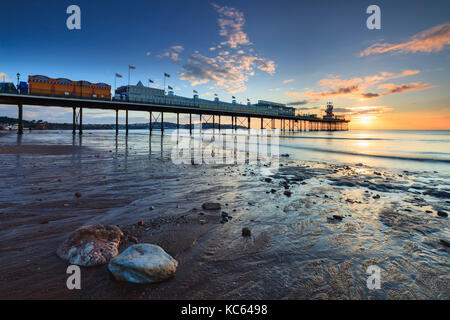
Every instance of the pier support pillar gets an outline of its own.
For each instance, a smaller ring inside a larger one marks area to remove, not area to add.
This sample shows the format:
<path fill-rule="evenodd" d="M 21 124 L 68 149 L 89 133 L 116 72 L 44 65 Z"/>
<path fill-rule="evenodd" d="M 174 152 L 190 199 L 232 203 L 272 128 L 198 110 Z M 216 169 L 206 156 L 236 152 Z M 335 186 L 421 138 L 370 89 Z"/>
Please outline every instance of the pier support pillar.
<path fill-rule="evenodd" d="M 119 129 L 118 122 L 118 113 L 119 111 L 117 107 L 116 112 L 116 119 L 115 130 L 117 136 L 118 134 Z"/>
<path fill-rule="evenodd" d="M 218 118 L 219 116 L 218 125 L 219 130 L 221 130 L 221 117 L 219 114 Z"/>
<path fill-rule="evenodd" d="M 76 107 L 73 107 L 73 119 L 72 130 L 72 134 L 75 135 L 76 133 Z"/>
<path fill-rule="evenodd" d="M 23 134 L 23 106 L 24 105 L 20 104 L 18 106 L 18 133 L 19 135 Z"/>
<path fill-rule="evenodd" d="M 126 135 L 128 135 L 128 110 L 126 110 Z"/>
<path fill-rule="evenodd" d="M 179 129 L 179 113 L 177 113 L 177 129 Z"/>
<path fill-rule="evenodd" d="M 212 116 L 213 121 L 212 124 L 212 128 L 215 129 L 215 115 Z"/>
<path fill-rule="evenodd" d="M 263 118 L 261 118 L 260 121 L 261 122 L 260 125 L 262 131 L 264 129 L 263 122 Z"/>
<path fill-rule="evenodd" d="M 161 113 L 161 134 L 163 134 L 164 130 L 164 116 L 162 111 Z"/>
<path fill-rule="evenodd" d="M 189 130 L 191 136 L 192 134 L 192 115 L 190 112 L 189 117 Z"/>
<path fill-rule="evenodd" d="M 149 128 L 150 134 L 151 134 L 153 129 L 152 118 L 153 116 L 151 111 L 150 113 Z"/>
<path fill-rule="evenodd" d="M 82 122 L 83 124 L 82 120 L 83 122 L 83 110 L 80 106 L 79 117 L 79 134 L 81 135 L 83 132 L 83 127 Z"/>

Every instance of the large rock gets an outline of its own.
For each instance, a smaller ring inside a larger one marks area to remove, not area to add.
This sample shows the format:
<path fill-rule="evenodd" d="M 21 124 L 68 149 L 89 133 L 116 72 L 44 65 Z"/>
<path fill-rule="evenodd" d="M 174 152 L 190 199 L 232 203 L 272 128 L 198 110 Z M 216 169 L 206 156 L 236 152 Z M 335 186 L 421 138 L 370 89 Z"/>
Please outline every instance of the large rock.
<path fill-rule="evenodd" d="M 141 284 L 158 282 L 174 276 L 178 265 L 177 261 L 169 255 L 160 247 L 156 245 L 146 244 L 135 244 L 128 248 L 118 256 L 112 259 L 108 266 L 109 269 L 117 280 Z"/>
<path fill-rule="evenodd" d="M 92 225 L 84 226 L 74 231 L 57 249 L 57 255 L 63 259 L 68 261 L 72 264 L 83 266 L 94 266 L 108 263 L 111 258 L 115 257 L 118 253 L 118 247 L 121 239 L 124 235 L 118 226 Z"/>

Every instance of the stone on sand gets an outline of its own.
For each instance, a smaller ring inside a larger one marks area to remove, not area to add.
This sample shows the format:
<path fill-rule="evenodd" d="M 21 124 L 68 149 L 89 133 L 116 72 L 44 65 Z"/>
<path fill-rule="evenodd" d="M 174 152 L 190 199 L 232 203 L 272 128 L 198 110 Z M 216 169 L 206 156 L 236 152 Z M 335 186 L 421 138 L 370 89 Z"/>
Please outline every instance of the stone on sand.
<path fill-rule="evenodd" d="M 69 236 L 58 248 L 56 253 L 61 258 L 68 261 L 72 264 L 83 266 L 92 266 L 101 265 L 109 262 L 109 260 L 118 254 L 118 247 L 124 235 L 118 226 L 88 225 L 79 228 L 69 235 Z"/>
<path fill-rule="evenodd" d="M 221 207 L 220 203 L 207 202 L 202 204 L 202 208 L 205 210 L 220 210 L 221 208 Z"/>
<path fill-rule="evenodd" d="M 168 254 L 159 246 L 150 244 L 137 244 L 131 246 L 119 255 L 111 260 L 108 267 L 116 280 L 142 284 L 152 283 L 162 281 L 175 275 L 178 262 Z"/>

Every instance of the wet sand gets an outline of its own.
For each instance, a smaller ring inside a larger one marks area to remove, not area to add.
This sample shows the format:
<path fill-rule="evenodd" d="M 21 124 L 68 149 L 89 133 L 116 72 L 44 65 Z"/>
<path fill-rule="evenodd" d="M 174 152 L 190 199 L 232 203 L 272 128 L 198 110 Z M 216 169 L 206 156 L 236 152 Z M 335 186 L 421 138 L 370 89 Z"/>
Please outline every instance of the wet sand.
<path fill-rule="evenodd" d="M 170 140 L 154 136 L 143 144 L 141 136 L 120 137 L 115 141 L 112 131 L 100 137 L 96 133 L 72 140 L 69 134 L 55 140 L 53 145 L 33 147 L 33 140 L 16 142 L 10 135 L 2 136 L 0 152 L 0 254 L 0 299 L 332 299 L 450 299 L 449 220 L 438 216 L 437 211 L 450 211 L 448 190 L 439 186 L 448 183 L 423 172 L 389 172 L 359 164 L 355 166 L 281 159 L 279 171 L 270 177 L 263 174 L 259 164 L 221 165 L 176 165 L 170 159 Z M 71 231 L 83 225 L 96 223 L 119 225 L 127 236 L 120 246 L 120 252 L 135 241 L 160 245 L 179 262 L 176 277 L 162 283 L 150 285 L 137 285 L 115 281 L 104 266 L 82 269 L 82 289 L 71 291 L 66 288 L 66 263 L 56 256 L 56 248 Z M 382 289 L 370 290 L 366 288 L 367 267 L 374 264 L 382 268 Z M 218 202 L 233 219 L 225 224 L 220 223 L 220 211 L 202 210 L 203 202 Z M 253 236 L 244 239 L 241 234 L 242 227 L 249 227 Z M 74 195 L 77 190 L 83 194 L 79 199 Z M 284 193 L 287 189 L 293 193 L 289 198 Z"/>

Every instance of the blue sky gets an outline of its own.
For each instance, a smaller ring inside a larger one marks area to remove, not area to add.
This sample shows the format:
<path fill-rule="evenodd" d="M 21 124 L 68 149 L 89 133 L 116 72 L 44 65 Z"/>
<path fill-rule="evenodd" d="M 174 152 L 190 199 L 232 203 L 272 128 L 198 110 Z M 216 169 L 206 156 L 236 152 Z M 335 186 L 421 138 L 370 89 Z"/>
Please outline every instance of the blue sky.
<path fill-rule="evenodd" d="M 326 101 L 331 99 L 342 112 L 371 125 L 388 127 L 405 115 L 429 116 L 436 124 L 435 128 L 450 127 L 449 86 L 449 33 L 450 13 L 448 1 L 255 1 L 103 1 L 36 1 L 4 2 L 0 14 L 0 73 L 15 83 L 15 73 L 20 72 L 23 79 L 35 74 L 114 84 L 114 73 L 123 74 L 117 85 L 127 84 L 128 64 L 137 67 L 131 73 L 131 83 L 141 80 L 146 85 L 149 78 L 161 87 L 164 71 L 172 75 L 167 83 L 175 88 L 176 95 L 191 96 L 194 88 L 206 99 L 217 93 L 222 100 L 230 101 L 233 94 L 240 101 L 261 99 L 289 103 L 298 102 L 296 107 L 307 112 L 319 112 Z M 55 121 L 70 121 L 71 115 L 62 109 L 26 108 L 25 118 L 37 118 Z M 81 9 L 81 30 L 67 30 L 66 25 L 66 7 L 76 3 Z M 369 30 L 366 26 L 366 7 L 376 3 L 381 9 L 381 30 Z M 103 111 L 91 112 L 84 122 L 114 122 L 113 114 Z M 16 116 L 16 107 L 1 107 L 0 115 Z M 147 114 L 133 113 L 131 121 L 146 122 Z M 388 51 L 382 52 L 370 49 L 380 46 Z M 426 39 L 432 42 L 429 47 L 422 47 Z"/>

